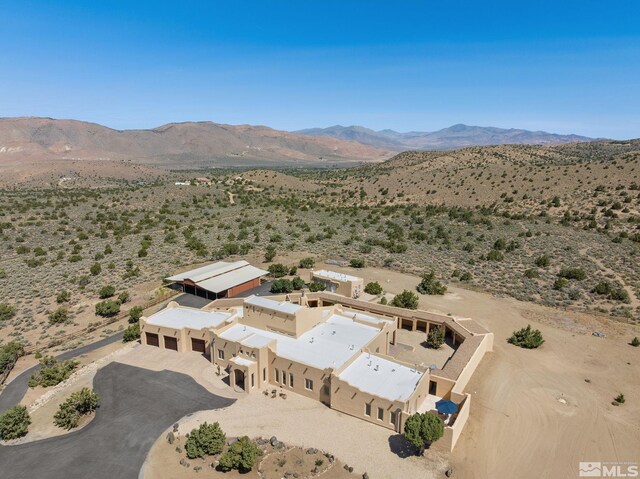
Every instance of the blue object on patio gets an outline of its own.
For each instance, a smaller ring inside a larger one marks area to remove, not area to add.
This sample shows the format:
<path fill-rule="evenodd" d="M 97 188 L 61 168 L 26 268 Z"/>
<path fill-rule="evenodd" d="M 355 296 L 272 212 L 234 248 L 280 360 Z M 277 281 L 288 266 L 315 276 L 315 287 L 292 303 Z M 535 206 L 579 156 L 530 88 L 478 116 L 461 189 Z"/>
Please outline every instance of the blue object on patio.
<path fill-rule="evenodd" d="M 438 412 L 445 414 L 452 414 L 458 411 L 458 407 L 453 401 L 442 399 L 436 402 L 436 408 Z"/>

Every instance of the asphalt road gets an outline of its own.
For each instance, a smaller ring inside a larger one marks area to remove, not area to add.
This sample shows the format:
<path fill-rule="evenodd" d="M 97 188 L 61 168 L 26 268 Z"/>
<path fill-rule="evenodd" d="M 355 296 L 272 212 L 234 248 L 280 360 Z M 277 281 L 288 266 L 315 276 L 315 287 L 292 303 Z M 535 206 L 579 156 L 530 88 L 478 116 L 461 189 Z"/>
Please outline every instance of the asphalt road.
<path fill-rule="evenodd" d="M 140 470 L 152 445 L 162 432 L 185 415 L 201 410 L 229 407 L 235 400 L 220 397 L 210 393 L 187 375 L 166 371 L 156 372 L 112 362 L 98 371 L 94 380 L 94 388 L 102 398 L 94 419 L 82 429 L 63 436 L 15 446 L 0 447 L 0 476 L 4 479 L 138 479 Z"/>
<path fill-rule="evenodd" d="M 7 384 L 0 394 L 0 413 L 19 403 L 24 396 L 28 388 L 28 382 L 32 373 L 38 370 L 39 365 L 35 365 L 14 378 L 11 382 Z M 123 332 L 118 333 L 96 342 L 89 344 L 73 350 L 67 351 L 55 357 L 60 360 L 64 360 L 73 358 L 118 341 L 122 341 Z"/>

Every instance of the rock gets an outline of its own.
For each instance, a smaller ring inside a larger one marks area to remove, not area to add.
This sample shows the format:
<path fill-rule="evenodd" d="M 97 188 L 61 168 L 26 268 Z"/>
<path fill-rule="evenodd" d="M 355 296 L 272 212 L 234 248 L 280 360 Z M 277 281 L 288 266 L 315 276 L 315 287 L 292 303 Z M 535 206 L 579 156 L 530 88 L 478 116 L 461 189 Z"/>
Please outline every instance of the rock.
<path fill-rule="evenodd" d="M 190 467 L 190 465 L 188 461 L 184 458 L 183 457 L 180 461 L 180 463 L 183 467 L 188 468 Z"/>
<path fill-rule="evenodd" d="M 272 436 L 269 441 L 271 445 L 275 447 L 275 446 L 278 442 L 278 440 L 276 436 Z"/>
<path fill-rule="evenodd" d="M 167 442 L 172 445 L 173 444 L 175 440 L 175 436 L 173 432 L 169 432 L 166 437 Z"/>
<path fill-rule="evenodd" d="M 227 445 L 230 446 L 234 444 L 239 439 L 235 438 L 234 438 L 227 440 Z"/>
<path fill-rule="evenodd" d="M 194 466 L 194 468 L 193 468 L 195 472 L 199 472 L 202 468 L 201 466 Z"/>
<path fill-rule="evenodd" d="M 446 478 L 447 477 L 451 477 L 453 473 L 453 471 L 451 467 L 445 471 Z"/>
<path fill-rule="evenodd" d="M 318 450 L 314 448 L 311 448 L 307 449 L 306 453 L 309 454 L 315 454 L 319 451 Z"/>
<path fill-rule="evenodd" d="M 364 474 L 363 472 L 362 478 L 365 479 L 369 479 L 369 476 L 367 472 L 365 472 Z"/>
<path fill-rule="evenodd" d="M 173 427 L 173 431 L 174 433 L 178 432 L 179 427 L 179 423 L 174 423 Z"/>
<path fill-rule="evenodd" d="M 282 441 L 277 441 L 274 447 L 277 449 L 280 449 L 285 448 L 285 443 L 281 442 Z"/>
<path fill-rule="evenodd" d="M 353 467 L 349 466 L 348 469 L 349 472 L 352 473 L 354 469 Z"/>

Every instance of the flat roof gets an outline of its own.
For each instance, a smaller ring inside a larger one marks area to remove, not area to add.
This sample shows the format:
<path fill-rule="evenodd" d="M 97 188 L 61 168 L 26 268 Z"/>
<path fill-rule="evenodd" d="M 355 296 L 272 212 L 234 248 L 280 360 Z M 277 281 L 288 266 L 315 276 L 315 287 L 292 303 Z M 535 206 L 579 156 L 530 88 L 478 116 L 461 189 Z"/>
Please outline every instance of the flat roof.
<path fill-rule="evenodd" d="M 319 369 L 332 368 L 338 368 L 356 354 L 379 333 L 379 328 L 358 323 L 347 317 L 337 314 L 333 314 L 324 322 L 317 325 L 299 337 L 295 338 L 271 331 L 264 330 L 241 324 L 235 324 L 218 336 L 222 339 L 240 343 L 249 347 L 256 347 L 260 344 L 267 344 L 274 340 L 276 341 L 276 352 L 279 357 L 302 363 Z"/>
<path fill-rule="evenodd" d="M 167 308 L 152 315 L 146 319 L 148 324 L 164 327 L 169 327 L 177 329 L 187 328 L 200 329 L 210 327 L 216 327 L 222 324 L 234 314 L 233 312 L 215 311 L 205 311 L 181 307 Z"/>
<path fill-rule="evenodd" d="M 251 366 L 257 362 L 238 356 L 231 358 L 230 361 L 235 363 L 236 364 L 244 366 Z"/>
<path fill-rule="evenodd" d="M 244 304 L 249 304 L 254 306 L 276 311 L 282 312 L 293 315 L 298 311 L 305 308 L 303 306 L 286 301 L 280 302 L 270 299 L 253 295 L 248 297 L 244 300 Z"/>
<path fill-rule="evenodd" d="M 393 401 L 406 401 L 413 393 L 424 373 L 420 371 L 369 353 L 362 353 L 339 375 L 340 379 L 361 391 Z"/>
<path fill-rule="evenodd" d="M 357 281 L 362 279 L 362 278 L 350 275 L 332 271 L 328 270 L 319 270 L 314 272 L 313 270 L 312 275 L 340 281 Z"/>

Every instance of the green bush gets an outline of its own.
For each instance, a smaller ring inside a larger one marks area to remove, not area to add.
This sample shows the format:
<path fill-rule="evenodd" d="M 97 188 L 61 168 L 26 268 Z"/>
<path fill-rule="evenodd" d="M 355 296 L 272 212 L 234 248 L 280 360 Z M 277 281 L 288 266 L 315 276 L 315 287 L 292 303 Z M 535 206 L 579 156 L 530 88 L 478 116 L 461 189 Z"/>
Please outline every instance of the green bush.
<path fill-rule="evenodd" d="M 350 266 L 353 268 L 363 268 L 365 267 L 365 263 L 364 259 L 356 258 L 350 260 Z"/>
<path fill-rule="evenodd" d="M 31 419 L 26 407 L 19 404 L 8 409 L 0 415 L 0 439 L 5 440 L 17 439 L 26 435 L 28 431 L 28 427 L 31 423 Z"/>
<path fill-rule="evenodd" d="M 416 288 L 419 293 L 429 295 L 442 295 L 447 291 L 447 287 L 441 284 L 435 277 L 435 274 L 432 270 L 431 272 L 423 274 L 421 282 L 417 286 Z"/>
<path fill-rule="evenodd" d="M 637 347 L 640 346 L 640 339 L 638 337 L 634 337 L 630 343 L 633 347 Z M 1 368 L 0 370 L 1 372 Z"/>
<path fill-rule="evenodd" d="M 562 268 L 558 274 L 558 277 L 567 279 L 572 280 L 576 280 L 580 281 L 586 279 L 586 272 L 580 268 Z"/>
<path fill-rule="evenodd" d="M 286 276 L 289 272 L 289 267 L 288 269 L 285 265 L 278 263 L 277 264 L 273 264 L 268 267 L 268 270 L 271 275 L 275 278 L 280 278 Z"/>
<path fill-rule="evenodd" d="M 532 268 L 525 270 L 524 276 L 530 279 L 536 279 L 540 277 L 540 275 L 537 269 L 533 268 Z"/>
<path fill-rule="evenodd" d="M 565 278 L 560 277 L 555 280 L 553 284 L 553 289 L 556 290 L 560 290 L 567 286 L 570 282 Z"/>
<path fill-rule="evenodd" d="M 271 286 L 270 292 L 275 293 L 291 293 L 294 289 L 291 281 L 287 279 L 282 279 L 282 278 L 274 281 Z"/>
<path fill-rule="evenodd" d="M 219 463 L 220 468 L 224 471 L 228 471 L 235 469 L 242 473 L 250 471 L 255 465 L 259 457 L 263 455 L 262 450 L 246 436 L 243 436 L 230 446 L 227 452 L 220 456 Z"/>
<path fill-rule="evenodd" d="M 50 324 L 56 324 L 65 323 L 70 320 L 70 316 L 68 311 L 65 307 L 60 307 L 54 311 L 49 314 L 48 319 Z"/>
<path fill-rule="evenodd" d="M 314 259 L 310 257 L 302 258 L 299 262 L 299 268 L 308 269 L 310 269 L 314 267 L 315 263 Z"/>
<path fill-rule="evenodd" d="M 471 281 L 473 277 L 471 273 L 469 272 L 465 272 L 460 275 L 459 280 L 465 282 Z"/>
<path fill-rule="evenodd" d="M 76 360 L 57 361 L 53 356 L 44 356 L 40 361 L 40 369 L 31 375 L 28 384 L 31 388 L 39 386 L 45 387 L 54 386 L 66 380 L 75 370 L 80 363 Z"/>
<path fill-rule="evenodd" d="M 140 338 L 141 333 L 139 323 L 134 323 L 136 324 L 131 324 L 124 330 L 123 335 L 123 342 L 129 342 L 134 341 Z"/>
<path fill-rule="evenodd" d="M 61 290 L 56 297 L 56 302 L 59 304 L 65 303 L 70 301 L 71 297 L 71 293 L 67 290 Z"/>
<path fill-rule="evenodd" d="M 0 347 L 0 374 L 4 373 L 4 371 L 20 357 L 24 355 L 24 348 L 23 344 L 18 342 L 12 341 Z"/>
<path fill-rule="evenodd" d="M 536 329 L 532 330 L 531 326 L 529 324 L 527 327 L 517 331 L 514 331 L 512 335 L 508 340 L 509 343 L 523 348 L 529 349 L 533 349 L 537 348 L 543 344 L 544 340 L 540 331 Z"/>
<path fill-rule="evenodd" d="M 492 249 L 487 255 L 487 260 L 492 261 L 501 261 L 504 259 L 504 255 L 500 250 Z"/>
<path fill-rule="evenodd" d="M 0 303 L 0 321 L 4 321 L 10 319 L 14 316 L 15 316 L 16 311 L 15 307 L 7 303 Z"/>
<path fill-rule="evenodd" d="M 415 310 L 418 306 L 419 299 L 417 295 L 411 291 L 405 290 L 398 294 L 392 299 L 391 304 L 393 306 L 402 308 Z"/>
<path fill-rule="evenodd" d="M 300 290 L 304 288 L 305 284 L 305 283 L 301 278 L 296 276 L 297 277 L 294 277 L 292 281 L 292 285 L 294 290 Z"/>
<path fill-rule="evenodd" d="M 117 300 L 121 305 L 127 303 L 130 299 L 130 293 L 127 291 L 122 291 L 118 296 Z"/>
<path fill-rule="evenodd" d="M 403 437 L 409 442 L 417 448 L 421 454 L 425 447 L 441 438 L 444 433 L 444 423 L 438 416 L 430 412 L 423 413 L 416 413 L 408 418 L 405 423 Z"/>
<path fill-rule="evenodd" d="M 593 290 L 594 293 L 605 296 L 609 299 L 626 303 L 631 303 L 630 297 L 627 291 L 620 284 L 616 283 L 611 283 L 607 281 L 602 281 L 595 286 Z"/>
<path fill-rule="evenodd" d="M 551 264 L 551 260 L 549 256 L 545 254 L 538 257 L 534 260 L 534 264 L 539 267 L 547 267 Z"/>
<path fill-rule="evenodd" d="M 137 323 L 142 316 L 144 309 L 140 306 L 133 306 L 129 311 L 129 317 L 128 322 L 131 324 Z"/>
<path fill-rule="evenodd" d="M 112 300 L 107 300 L 97 303 L 95 306 L 95 314 L 99 316 L 106 317 L 112 317 L 117 315 L 120 311 L 120 302 Z"/>
<path fill-rule="evenodd" d="M 203 457 L 206 455 L 212 455 L 219 454 L 223 450 L 226 440 L 226 436 L 218 422 L 211 424 L 205 422 L 197 429 L 193 429 L 190 433 L 185 446 L 185 450 L 188 458 L 193 459 L 199 457 Z"/>
<path fill-rule="evenodd" d="M 90 271 L 91 275 L 96 276 L 101 273 L 102 269 L 100 263 L 96 262 L 90 267 Z"/>
<path fill-rule="evenodd" d="M 432 327 L 429 332 L 427 336 L 427 343 L 430 347 L 434 349 L 438 349 L 444 344 L 445 334 L 443 328 L 439 327 Z"/>
<path fill-rule="evenodd" d="M 104 285 L 99 291 L 99 298 L 104 299 L 112 297 L 115 295 L 116 289 L 114 286 L 110 285 Z"/>
<path fill-rule="evenodd" d="M 364 291 L 369 294 L 375 295 L 379 295 L 382 294 L 383 290 L 382 286 L 376 281 L 377 282 L 370 282 L 365 286 Z"/>
<path fill-rule="evenodd" d="M 77 427 L 81 417 L 94 411 L 98 407 L 99 397 L 92 389 L 85 387 L 74 393 L 60 405 L 59 409 L 54 416 L 54 424 L 68 430 Z"/>
<path fill-rule="evenodd" d="M 311 282 L 309 285 L 309 291 L 312 292 L 317 292 L 324 291 L 326 288 L 326 284 L 321 282 Z"/>

